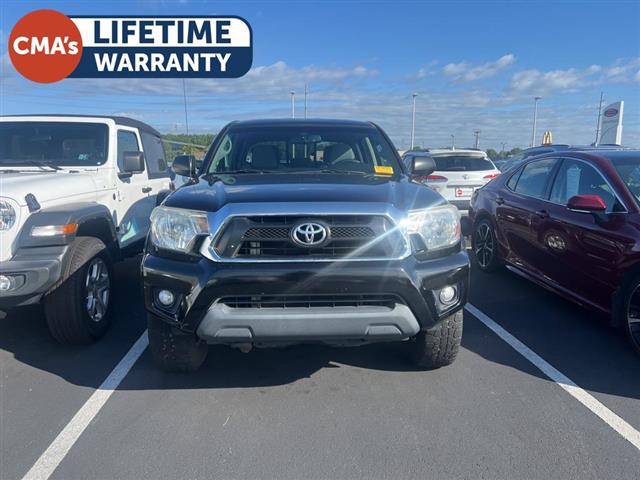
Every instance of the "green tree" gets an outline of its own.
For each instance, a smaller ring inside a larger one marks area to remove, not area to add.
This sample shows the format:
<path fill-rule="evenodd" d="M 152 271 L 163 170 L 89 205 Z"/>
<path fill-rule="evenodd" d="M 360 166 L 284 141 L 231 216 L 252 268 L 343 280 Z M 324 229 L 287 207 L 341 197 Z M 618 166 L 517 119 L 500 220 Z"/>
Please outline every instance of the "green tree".
<path fill-rule="evenodd" d="M 487 149 L 486 152 L 487 156 L 492 160 L 499 158 L 499 156 L 498 152 L 494 149 L 490 148 L 491 149 Z"/>

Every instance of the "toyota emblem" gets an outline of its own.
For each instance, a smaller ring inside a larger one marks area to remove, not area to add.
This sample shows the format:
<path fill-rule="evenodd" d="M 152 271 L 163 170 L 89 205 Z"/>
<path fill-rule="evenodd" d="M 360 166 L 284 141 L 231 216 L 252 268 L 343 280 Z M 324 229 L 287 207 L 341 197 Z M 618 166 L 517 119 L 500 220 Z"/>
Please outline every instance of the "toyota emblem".
<path fill-rule="evenodd" d="M 301 246 L 310 247 L 320 245 L 327 239 L 328 235 L 327 229 L 323 224 L 312 222 L 305 222 L 294 227 L 291 232 L 291 237 L 294 242 L 295 243 Z"/>

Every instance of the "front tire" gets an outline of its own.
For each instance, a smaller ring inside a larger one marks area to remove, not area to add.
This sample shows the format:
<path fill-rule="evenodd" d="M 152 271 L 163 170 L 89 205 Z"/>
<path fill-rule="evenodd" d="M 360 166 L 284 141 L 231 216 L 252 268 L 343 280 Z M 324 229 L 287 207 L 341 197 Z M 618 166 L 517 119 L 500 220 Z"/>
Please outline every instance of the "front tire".
<path fill-rule="evenodd" d="M 457 356 L 461 343 L 463 327 L 463 311 L 461 310 L 454 314 L 441 320 L 438 324 L 430 329 L 421 331 L 411 342 L 412 354 L 415 364 L 420 367 L 426 369 L 436 369 L 453 363 Z"/>
<path fill-rule="evenodd" d="M 476 223 L 473 230 L 472 241 L 472 247 L 476 263 L 480 270 L 486 272 L 493 272 L 499 269 L 501 263 L 498 255 L 497 240 L 493 225 L 489 220 L 485 218 Z"/>
<path fill-rule="evenodd" d="M 153 358 L 162 370 L 169 372 L 192 372 L 198 370 L 206 358 L 208 350 L 207 343 L 196 337 L 195 334 L 188 334 L 181 332 L 168 324 L 153 314 L 147 313 L 149 345 Z"/>
<path fill-rule="evenodd" d="M 47 323 L 52 336 L 60 343 L 68 345 L 77 345 L 88 344 L 102 337 L 109 327 L 111 310 L 112 262 L 105 245 L 101 240 L 91 237 L 77 237 L 68 249 L 68 260 L 60 282 L 44 298 L 44 310 Z"/>
<path fill-rule="evenodd" d="M 636 276 L 629 284 L 625 292 L 622 315 L 618 322 L 624 329 L 636 351 L 640 354 L 640 276 Z"/>

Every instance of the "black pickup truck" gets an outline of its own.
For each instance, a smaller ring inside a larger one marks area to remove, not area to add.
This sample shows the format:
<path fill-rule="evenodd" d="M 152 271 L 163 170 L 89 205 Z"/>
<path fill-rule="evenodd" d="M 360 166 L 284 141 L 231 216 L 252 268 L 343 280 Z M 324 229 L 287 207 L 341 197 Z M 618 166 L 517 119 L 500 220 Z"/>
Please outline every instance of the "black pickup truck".
<path fill-rule="evenodd" d="M 416 364 L 424 368 L 435 368 L 453 363 L 459 348 L 462 332 L 462 309 L 467 297 L 469 262 L 462 244 L 459 212 L 431 189 L 412 181 L 412 177 L 428 175 L 435 167 L 430 156 L 416 156 L 404 166 L 387 135 L 375 124 L 351 120 L 291 120 L 236 121 L 226 126 L 216 138 L 197 172 L 193 157 L 179 156 L 172 165 L 175 172 L 193 179 L 172 194 L 152 213 L 152 224 L 142 265 L 151 353 L 162 368 L 173 371 L 197 370 L 206 357 L 208 344 L 224 344 L 247 351 L 252 348 L 316 342 L 344 346 L 380 341 L 404 341 Z"/>

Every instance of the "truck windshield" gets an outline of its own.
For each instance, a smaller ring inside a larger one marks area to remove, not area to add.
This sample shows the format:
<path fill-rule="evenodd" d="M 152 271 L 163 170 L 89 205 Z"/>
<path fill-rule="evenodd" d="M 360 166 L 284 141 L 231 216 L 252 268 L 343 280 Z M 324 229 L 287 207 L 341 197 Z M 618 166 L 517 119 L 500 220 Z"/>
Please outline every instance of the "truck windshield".
<path fill-rule="evenodd" d="M 104 164 L 107 158 L 108 128 L 106 124 L 92 123 L 52 122 L 0 122 L 0 165 L 25 166 L 43 165 L 60 166 L 95 166 Z"/>
<path fill-rule="evenodd" d="M 398 161 L 392 146 L 377 129 L 364 127 L 314 127 L 308 125 L 280 127 L 251 127 L 231 128 L 217 145 L 216 150 L 208 153 L 207 160 L 207 174 L 267 172 L 285 173 L 292 172 L 337 172 L 371 174 L 392 174 L 401 172 Z"/>

